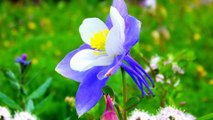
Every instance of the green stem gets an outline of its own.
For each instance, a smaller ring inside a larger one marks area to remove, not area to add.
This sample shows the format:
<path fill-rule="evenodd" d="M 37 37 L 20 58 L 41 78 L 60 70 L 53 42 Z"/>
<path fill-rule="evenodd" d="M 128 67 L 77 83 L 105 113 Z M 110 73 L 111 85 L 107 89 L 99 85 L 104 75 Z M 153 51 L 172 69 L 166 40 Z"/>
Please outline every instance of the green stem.
<path fill-rule="evenodd" d="M 21 68 L 21 71 L 20 76 L 21 74 L 20 79 L 20 86 L 21 84 L 20 93 L 20 103 L 23 110 L 25 110 L 26 106 L 25 105 L 25 100 L 24 95 L 25 97 L 25 91 L 24 86 L 25 82 L 24 78 L 25 79 L 23 70 Z"/>
<path fill-rule="evenodd" d="M 127 85 L 125 76 L 125 72 L 123 68 L 121 68 L 122 75 L 123 87 L 123 105 L 124 107 L 127 101 Z M 123 110 L 123 119 L 126 120 L 127 120 L 127 112 L 124 108 Z"/>

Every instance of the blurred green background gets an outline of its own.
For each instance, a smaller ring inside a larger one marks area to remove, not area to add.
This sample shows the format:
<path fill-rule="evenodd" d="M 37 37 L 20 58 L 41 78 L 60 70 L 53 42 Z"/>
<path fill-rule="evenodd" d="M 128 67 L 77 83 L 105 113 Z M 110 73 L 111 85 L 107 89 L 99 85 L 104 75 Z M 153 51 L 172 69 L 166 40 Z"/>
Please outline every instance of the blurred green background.
<path fill-rule="evenodd" d="M 29 84 L 27 92 L 35 90 L 39 86 L 48 78 L 52 77 L 53 80 L 47 92 L 40 100 L 44 99 L 47 95 L 53 95 L 41 108 L 33 110 L 33 114 L 37 115 L 41 119 L 55 119 L 59 120 L 68 118 L 77 119 L 75 107 L 65 102 L 67 95 L 74 98 L 79 84 L 63 77 L 54 71 L 55 67 L 66 54 L 80 46 L 83 42 L 80 37 L 79 31 L 79 26 L 85 18 L 92 17 L 97 17 L 104 21 L 108 15 L 112 0 L 51 0 L 40 1 L 22 0 L 0 0 L 0 69 L 6 69 L 11 70 L 18 75 L 18 66 L 15 59 L 23 53 L 27 54 L 29 59 L 32 60 L 32 65 L 30 70 L 27 74 L 27 79 L 36 76 L 32 83 Z M 187 61 L 177 61 L 184 70 L 186 74 L 179 76 L 180 84 L 176 87 L 172 87 L 167 84 L 156 83 L 156 87 L 153 90 L 156 97 L 145 97 L 137 108 L 146 110 L 151 113 L 156 113 L 162 104 L 162 95 L 165 104 L 175 106 L 198 117 L 213 112 L 213 68 L 212 64 L 213 60 L 213 24 L 212 19 L 213 5 L 211 0 L 205 3 L 204 0 L 190 0 L 186 1 L 180 0 L 165 0 L 157 1 L 157 6 L 156 10 L 147 9 L 136 0 L 126 0 L 128 8 L 129 14 L 139 19 L 142 23 L 142 30 L 139 43 L 131 50 L 132 56 L 145 68 L 146 65 L 139 55 L 142 54 L 149 62 L 152 56 L 157 55 L 166 59 L 168 55 L 172 55 L 176 58 L 178 55 L 183 58 L 187 57 Z M 110 78 L 107 84 L 113 88 L 117 97 L 115 102 L 122 103 L 122 86 L 121 73 L 119 72 Z M 11 97 L 15 101 L 17 101 L 17 93 L 9 83 L 8 78 L 7 79 L 1 71 L 0 76 L 0 91 Z M 95 108 L 79 119 L 99 119 L 105 108 L 104 100 L 102 99 Z M 142 95 L 133 81 L 128 75 L 128 97 L 137 96 Z M 161 65 L 161 70 L 165 73 L 171 73 L 171 71 L 164 69 Z M 0 105 L 4 107 L 4 103 L 0 101 Z M 16 111 L 14 108 L 10 110 Z M 33 101 L 36 103 L 39 101 Z"/>

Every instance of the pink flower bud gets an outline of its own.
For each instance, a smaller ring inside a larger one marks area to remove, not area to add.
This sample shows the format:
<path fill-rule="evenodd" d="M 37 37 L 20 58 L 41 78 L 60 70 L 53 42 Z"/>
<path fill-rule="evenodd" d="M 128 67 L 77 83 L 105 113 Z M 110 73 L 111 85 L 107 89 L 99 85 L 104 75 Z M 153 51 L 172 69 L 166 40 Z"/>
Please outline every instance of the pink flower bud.
<path fill-rule="evenodd" d="M 114 109 L 114 107 L 112 101 L 112 100 L 109 95 L 106 95 L 106 108 L 102 116 L 101 115 L 101 120 L 118 120 L 118 118 Z"/>

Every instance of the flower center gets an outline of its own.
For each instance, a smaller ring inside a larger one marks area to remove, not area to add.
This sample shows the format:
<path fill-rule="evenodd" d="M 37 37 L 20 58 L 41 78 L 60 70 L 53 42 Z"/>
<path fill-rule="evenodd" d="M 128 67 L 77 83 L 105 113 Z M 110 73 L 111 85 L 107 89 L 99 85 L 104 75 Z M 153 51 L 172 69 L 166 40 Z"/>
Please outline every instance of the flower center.
<path fill-rule="evenodd" d="M 107 29 L 103 29 L 105 30 L 102 30 L 98 32 L 94 33 L 94 34 L 91 38 L 90 42 L 91 48 L 93 48 L 97 50 L 100 50 L 105 51 L 105 46 L 107 38 L 107 36 L 109 32 L 109 30 Z"/>

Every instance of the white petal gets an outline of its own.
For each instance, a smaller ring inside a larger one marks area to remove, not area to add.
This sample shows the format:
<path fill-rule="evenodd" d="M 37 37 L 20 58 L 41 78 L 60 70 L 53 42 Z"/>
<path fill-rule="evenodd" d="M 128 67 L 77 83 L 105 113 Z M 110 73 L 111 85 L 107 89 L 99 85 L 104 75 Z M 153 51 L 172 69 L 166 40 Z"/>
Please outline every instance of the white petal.
<path fill-rule="evenodd" d="M 119 26 L 120 28 L 120 32 L 123 32 L 124 34 L 125 24 L 124 19 L 123 18 L 117 10 L 116 8 L 112 7 L 110 9 L 110 16 L 112 23 L 113 26 Z"/>
<path fill-rule="evenodd" d="M 124 20 L 117 10 L 116 8 L 112 7 L 111 7 L 110 11 L 110 15 L 112 22 L 113 26 L 110 30 L 107 38 L 106 45 L 106 50 L 107 54 L 111 56 L 112 55 L 118 55 L 122 53 L 123 51 L 123 45 L 125 38 L 124 32 L 125 26 Z"/>
<path fill-rule="evenodd" d="M 113 56 L 107 56 L 106 54 L 104 55 L 96 55 L 95 52 L 98 52 L 90 49 L 85 49 L 83 50 L 82 50 L 75 54 L 70 61 L 70 66 L 73 70 L 80 71 L 85 71 L 95 66 L 107 66 L 111 64 L 113 62 L 114 58 Z"/>
<path fill-rule="evenodd" d="M 87 18 L 87 20 L 86 18 L 80 26 L 79 30 L 82 40 L 86 43 L 90 45 L 90 40 L 94 33 L 98 32 L 105 29 L 108 29 L 104 22 L 103 23 L 100 19 L 96 18 Z"/>
<path fill-rule="evenodd" d="M 109 32 L 106 43 L 106 51 L 109 56 L 113 56 L 117 55 L 122 54 L 123 50 L 123 42 L 121 40 L 120 31 L 119 33 L 119 28 L 117 27 L 113 27 Z"/>

